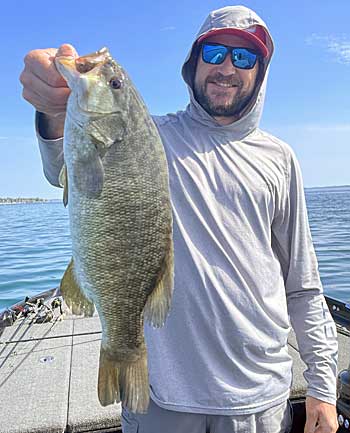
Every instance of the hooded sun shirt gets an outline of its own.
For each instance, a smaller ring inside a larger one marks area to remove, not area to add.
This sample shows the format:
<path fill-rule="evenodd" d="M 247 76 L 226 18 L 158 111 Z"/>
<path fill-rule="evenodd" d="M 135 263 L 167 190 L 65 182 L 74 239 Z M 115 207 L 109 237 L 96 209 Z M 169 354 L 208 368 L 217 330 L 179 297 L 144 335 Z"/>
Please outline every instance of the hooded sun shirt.
<path fill-rule="evenodd" d="M 290 393 L 292 359 L 288 353 L 287 340 L 291 324 L 295 330 L 301 355 L 307 366 L 304 374 L 308 384 L 307 394 L 334 405 L 336 398 L 335 382 L 337 355 L 336 330 L 323 296 L 316 258 L 311 238 L 299 165 L 290 147 L 279 139 L 259 129 L 269 64 L 273 51 L 273 43 L 265 23 L 251 10 L 242 6 L 229 6 L 210 13 L 195 39 L 213 29 L 227 28 L 252 29 L 255 25 L 264 27 L 269 55 L 263 62 L 262 73 L 251 102 L 238 120 L 229 125 L 221 126 L 195 100 L 192 89 L 194 68 L 192 46 L 181 71 L 188 88 L 191 100 L 185 110 L 164 116 L 154 116 L 167 155 L 174 223 L 175 278 L 171 310 L 164 327 L 157 329 L 145 325 L 149 372 L 152 399 L 161 407 L 175 411 L 228 415 L 256 413 L 286 400 Z M 45 140 L 38 136 L 46 176 L 51 183 L 58 185 L 58 174 L 62 165 L 62 140 Z"/>

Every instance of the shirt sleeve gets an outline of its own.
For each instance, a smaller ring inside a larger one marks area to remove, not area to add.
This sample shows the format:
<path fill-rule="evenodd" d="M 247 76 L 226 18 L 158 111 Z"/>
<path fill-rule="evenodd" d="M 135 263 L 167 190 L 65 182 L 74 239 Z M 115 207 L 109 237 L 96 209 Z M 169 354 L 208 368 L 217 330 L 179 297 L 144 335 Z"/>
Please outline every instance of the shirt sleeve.
<path fill-rule="evenodd" d="M 338 349 L 336 328 L 323 295 L 323 289 L 319 274 L 317 261 L 309 226 L 303 183 L 300 168 L 294 153 L 290 150 L 285 186 L 276 202 L 276 211 L 272 226 L 272 243 L 280 261 L 284 278 L 288 308 L 291 324 L 295 332 L 301 357 L 307 367 L 304 373 L 308 386 L 307 395 L 332 404 L 336 404 L 336 382 Z"/>
<path fill-rule="evenodd" d="M 59 180 L 59 175 L 64 163 L 63 152 L 63 137 L 61 138 L 51 140 L 41 137 L 40 132 L 40 113 L 36 112 L 35 119 L 35 125 L 37 138 L 43 167 L 43 171 L 45 176 L 49 183 L 55 186 L 60 187 Z"/>

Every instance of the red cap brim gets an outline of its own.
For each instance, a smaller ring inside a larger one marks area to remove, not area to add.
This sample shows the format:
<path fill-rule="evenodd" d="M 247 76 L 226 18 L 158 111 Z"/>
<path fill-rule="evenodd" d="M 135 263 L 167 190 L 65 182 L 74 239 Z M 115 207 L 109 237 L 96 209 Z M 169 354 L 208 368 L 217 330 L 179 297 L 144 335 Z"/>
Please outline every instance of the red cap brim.
<path fill-rule="evenodd" d="M 267 57 L 269 53 L 267 46 L 265 44 L 265 34 L 263 29 L 255 25 L 254 31 L 248 30 L 228 28 L 214 29 L 202 35 L 198 38 L 197 43 L 201 43 L 204 40 L 210 36 L 220 34 L 231 34 L 242 38 L 254 44 L 262 55 L 263 57 Z"/>

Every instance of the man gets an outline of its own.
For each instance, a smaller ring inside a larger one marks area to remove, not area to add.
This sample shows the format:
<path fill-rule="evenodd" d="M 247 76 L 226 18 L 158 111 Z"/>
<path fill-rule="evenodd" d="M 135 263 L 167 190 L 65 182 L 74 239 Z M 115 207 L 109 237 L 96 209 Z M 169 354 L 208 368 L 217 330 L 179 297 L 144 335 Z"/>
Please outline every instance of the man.
<path fill-rule="evenodd" d="M 324 299 L 309 228 L 301 175 L 295 156 L 288 145 L 258 128 L 264 100 L 268 69 L 273 52 L 273 42 L 265 23 L 252 11 L 242 6 L 230 6 L 212 12 L 202 26 L 183 66 L 182 74 L 189 90 L 190 102 L 185 111 L 153 118 L 162 138 L 168 161 L 174 218 L 175 286 L 172 308 L 164 328 L 154 329 L 146 325 L 145 332 L 148 347 L 151 401 L 147 415 L 139 415 L 123 410 L 123 431 L 145 433 L 283 432 L 289 430 L 291 422 L 290 410 L 287 403 L 291 382 L 291 359 L 287 351 L 287 339 L 291 323 L 296 333 L 301 355 L 307 365 L 305 374 L 308 384 L 306 404 L 307 416 L 305 432 L 330 433 L 336 431 L 335 388 L 337 352 L 336 331 Z M 62 165 L 62 138 L 65 105 L 69 92 L 54 67 L 52 59 L 57 50 L 34 50 L 27 55 L 21 79 L 24 86 L 23 96 L 38 110 L 38 134 L 45 175 L 52 184 L 58 185 L 58 174 Z M 62 45 L 59 54 L 76 55 L 72 46 Z"/>

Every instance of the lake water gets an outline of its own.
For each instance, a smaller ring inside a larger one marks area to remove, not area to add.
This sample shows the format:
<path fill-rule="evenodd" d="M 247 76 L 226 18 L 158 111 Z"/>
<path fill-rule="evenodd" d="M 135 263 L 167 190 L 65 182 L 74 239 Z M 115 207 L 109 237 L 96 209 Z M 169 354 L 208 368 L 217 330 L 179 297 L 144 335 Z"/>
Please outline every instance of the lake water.
<path fill-rule="evenodd" d="M 0 205 L 0 310 L 29 296 L 57 286 L 68 264 L 71 254 L 71 247 L 68 223 L 68 212 L 60 202 L 7 205 Z M 319 265 L 321 277 L 326 294 L 345 301 L 350 301 L 350 186 L 338 188 L 322 188 L 306 189 L 306 195 L 310 225 Z"/>

